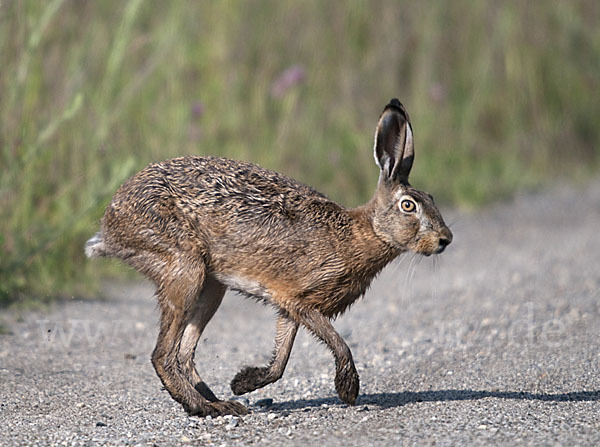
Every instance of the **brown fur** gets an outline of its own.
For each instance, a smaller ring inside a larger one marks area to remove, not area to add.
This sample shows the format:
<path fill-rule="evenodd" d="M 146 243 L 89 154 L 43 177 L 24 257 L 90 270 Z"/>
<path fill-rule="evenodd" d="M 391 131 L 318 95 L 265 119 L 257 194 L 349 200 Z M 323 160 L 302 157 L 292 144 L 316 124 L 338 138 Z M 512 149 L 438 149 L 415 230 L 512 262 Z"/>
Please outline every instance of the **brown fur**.
<path fill-rule="evenodd" d="M 230 383 L 235 395 L 248 392 L 278 380 L 284 372 L 299 324 L 303 325 L 332 350 L 336 363 L 336 389 L 343 402 L 354 404 L 358 393 L 359 381 L 349 348 L 329 321 L 348 308 L 366 289 L 382 268 L 401 253 L 410 250 L 427 255 L 441 252 L 453 237 L 430 196 L 411 187 L 407 180 L 414 157 L 412 131 L 407 113 L 397 100 L 392 100 L 384 110 L 378 124 L 375 139 L 375 157 L 381 173 L 376 193 L 370 202 L 356 209 L 345 209 L 309 187 L 284 176 L 249 163 L 211 157 L 183 157 L 151 165 L 128 180 L 116 193 L 106 210 L 100 231 L 86 246 L 87 256 L 111 256 L 120 258 L 155 281 L 161 314 L 160 330 L 152 362 L 166 389 L 192 415 L 244 414 L 247 410 L 238 403 L 219 401 L 202 380 L 193 365 L 197 340 L 218 307 L 227 287 L 271 304 L 279 310 L 274 357 L 267 367 L 246 367 Z M 415 203 L 415 212 L 407 213 L 400 210 L 401 202 L 407 199 Z"/>

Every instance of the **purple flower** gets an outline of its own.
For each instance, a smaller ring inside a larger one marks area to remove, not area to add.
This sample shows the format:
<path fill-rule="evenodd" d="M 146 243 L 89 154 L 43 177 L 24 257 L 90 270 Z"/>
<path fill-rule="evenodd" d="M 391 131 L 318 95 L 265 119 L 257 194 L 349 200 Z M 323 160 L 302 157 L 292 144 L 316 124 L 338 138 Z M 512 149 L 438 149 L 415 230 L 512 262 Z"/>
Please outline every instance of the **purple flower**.
<path fill-rule="evenodd" d="M 204 106 L 201 102 L 196 102 L 192 105 L 191 110 L 191 114 L 192 118 L 197 120 L 198 119 L 204 114 L 205 107 Z"/>
<path fill-rule="evenodd" d="M 446 97 L 446 90 L 444 86 L 439 82 L 435 82 L 430 85 L 429 89 L 429 93 L 430 97 L 434 102 L 439 103 L 444 101 Z"/>
<path fill-rule="evenodd" d="M 271 86 L 271 95 L 276 98 L 282 97 L 292 87 L 303 82 L 306 75 L 304 67 L 300 65 L 294 65 L 283 71 L 273 82 Z"/>

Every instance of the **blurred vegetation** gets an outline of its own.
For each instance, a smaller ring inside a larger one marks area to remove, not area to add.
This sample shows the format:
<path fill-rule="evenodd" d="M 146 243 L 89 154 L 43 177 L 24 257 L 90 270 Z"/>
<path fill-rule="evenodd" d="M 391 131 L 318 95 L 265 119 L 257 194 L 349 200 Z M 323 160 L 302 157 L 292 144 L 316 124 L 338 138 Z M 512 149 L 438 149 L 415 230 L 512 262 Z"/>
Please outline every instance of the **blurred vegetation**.
<path fill-rule="evenodd" d="M 371 157 L 372 135 L 379 112 L 391 97 L 398 96 L 410 111 L 416 136 L 417 160 L 411 181 L 446 203 L 474 207 L 519 189 L 552 181 L 558 176 L 574 178 L 593 171 L 599 161 L 600 74 L 600 3 L 591 1 L 475 2 L 469 0 L 404 2 L 390 0 L 337 2 L 305 1 L 192 2 L 23 0 L 0 2 L 0 301 L 8 302 L 28 295 L 39 299 L 84 291 L 108 263 L 84 261 L 83 244 L 96 230 L 104 207 L 120 183 L 149 162 L 185 154 L 215 154 L 255 162 L 295 177 L 351 207 L 369 198 L 379 175 Z"/>

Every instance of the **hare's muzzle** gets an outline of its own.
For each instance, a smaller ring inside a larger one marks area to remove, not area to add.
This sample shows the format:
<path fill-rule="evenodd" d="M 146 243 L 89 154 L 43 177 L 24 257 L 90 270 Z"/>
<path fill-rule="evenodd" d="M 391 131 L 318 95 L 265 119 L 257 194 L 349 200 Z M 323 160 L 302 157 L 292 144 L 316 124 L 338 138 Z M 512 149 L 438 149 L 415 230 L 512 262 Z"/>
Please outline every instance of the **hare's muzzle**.
<path fill-rule="evenodd" d="M 435 254 L 441 254 L 452 241 L 453 237 L 453 235 L 451 231 L 446 227 L 440 236 L 438 240 L 438 246 L 435 252 Z"/>

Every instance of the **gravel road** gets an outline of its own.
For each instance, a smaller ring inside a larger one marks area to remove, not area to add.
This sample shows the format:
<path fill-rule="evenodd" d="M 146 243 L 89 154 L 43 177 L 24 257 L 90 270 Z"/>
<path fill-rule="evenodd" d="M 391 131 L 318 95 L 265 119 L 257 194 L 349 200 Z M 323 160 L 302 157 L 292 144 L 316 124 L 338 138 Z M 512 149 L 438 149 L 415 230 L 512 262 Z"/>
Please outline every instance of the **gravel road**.
<path fill-rule="evenodd" d="M 473 214 L 445 211 L 456 241 L 437 259 L 406 256 L 390 266 L 377 278 L 368 294 L 334 324 L 351 346 L 362 382 L 357 406 L 347 407 L 337 397 L 333 386 L 334 368 L 331 354 L 304 331 L 299 332 L 285 376 L 277 383 L 245 396 L 252 412 L 243 418 L 225 417 L 201 419 L 187 416 L 162 388 L 149 360 L 157 330 L 157 312 L 149 284 L 110 284 L 99 299 L 60 302 L 43 312 L 4 311 L 0 317 L 0 445 L 299 445 L 344 446 L 457 445 L 600 445 L 600 180 L 582 188 L 564 187 L 521 197 Z M 266 363 L 270 355 L 275 322 L 273 310 L 234 294 L 229 294 L 199 343 L 196 359 L 201 374 L 220 398 L 231 398 L 228 383 L 242 365 Z"/>

